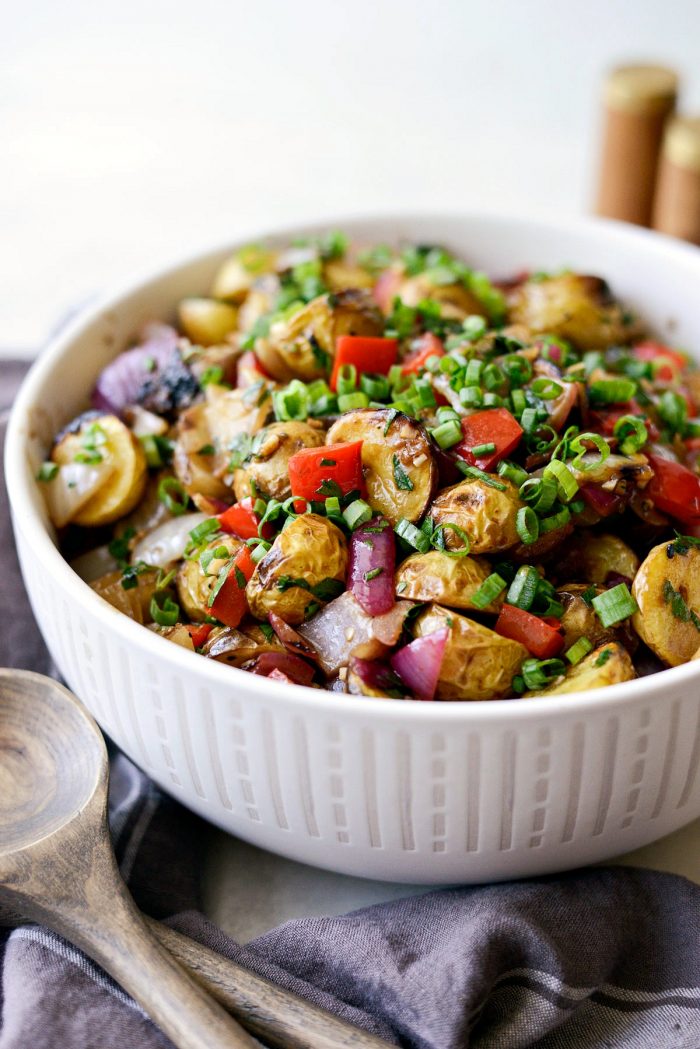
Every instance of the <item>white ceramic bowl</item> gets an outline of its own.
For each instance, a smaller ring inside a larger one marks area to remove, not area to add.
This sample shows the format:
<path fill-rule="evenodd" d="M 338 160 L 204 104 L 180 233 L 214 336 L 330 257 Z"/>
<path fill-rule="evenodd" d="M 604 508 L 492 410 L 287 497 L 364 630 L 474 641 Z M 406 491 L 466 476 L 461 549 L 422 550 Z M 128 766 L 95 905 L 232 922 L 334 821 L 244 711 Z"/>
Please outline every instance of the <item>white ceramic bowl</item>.
<path fill-rule="evenodd" d="M 191 654 L 142 628 L 101 600 L 77 577 L 58 553 L 34 474 L 56 430 L 83 408 L 97 374 L 147 319 L 169 316 L 179 297 L 205 291 L 230 246 L 147 279 L 76 320 L 51 345 L 32 369 L 14 406 L 7 442 L 6 471 L 22 568 L 37 620 L 58 668 L 107 733 L 167 791 L 208 820 L 260 846 L 310 864 L 372 878 L 431 883 L 472 882 L 545 873 L 611 857 L 660 837 L 700 815 L 700 662 L 592 693 L 533 700 L 428 704 L 357 698 L 272 682 Z M 338 226 L 360 240 L 442 242 L 491 274 L 566 266 L 608 277 L 615 292 L 678 343 L 700 351 L 700 251 L 634 228 L 591 220 L 558 223 L 482 216 L 409 216 L 323 224 L 316 230 L 287 230 L 271 241 Z"/>

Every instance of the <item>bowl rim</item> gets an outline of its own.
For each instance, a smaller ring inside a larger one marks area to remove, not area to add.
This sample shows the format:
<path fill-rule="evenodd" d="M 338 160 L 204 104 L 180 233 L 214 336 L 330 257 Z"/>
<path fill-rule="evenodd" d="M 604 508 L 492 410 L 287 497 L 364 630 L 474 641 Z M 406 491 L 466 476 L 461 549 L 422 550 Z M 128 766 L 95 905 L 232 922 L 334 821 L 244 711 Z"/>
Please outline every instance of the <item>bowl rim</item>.
<path fill-rule="evenodd" d="M 118 310 L 130 297 L 150 284 L 163 282 L 183 270 L 229 252 L 253 240 L 277 241 L 300 235 L 314 235 L 333 228 L 348 230 L 374 224 L 401 226 L 434 222 L 487 223 L 495 227 L 537 229 L 564 236 L 598 236 L 603 244 L 611 240 L 630 247 L 656 245 L 660 254 L 671 253 L 676 264 L 700 273 L 700 249 L 653 231 L 597 217 L 560 218 L 533 213 L 510 214 L 481 209 L 474 211 L 399 211 L 333 216 L 277 226 L 267 231 L 241 229 L 239 234 L 210 249 L 186 254 L 172 264 L 155 268 L 107 292 L 84 307 L 52 336 L 29 370 L 16 397 L 8 422 L 5 453 L 6 482 L 15 525 L 42 565 L 77 602 L 109 632 L 118 634 L 124 644 L 133 646 L 185 673 L 197 672 L 212 688 L 239 689 L 259 698 L 329 713 L 354 714 L 382 719 L 397 716 L 410 722 L 423 719 L 445 722 L 547 719 L 560 714 L 578 717 L 590 710 L 608 712 L 633 701 L 648 699 L 669 687 L 676 689 L 700 684 L 700 663 L 691 662 L 627 682 L 558 696 L 475 701 L 407 702 L 331 692 L 306 686 L 278 682 L 211 660 L 205 660 L 129 619 L 102 599 L 75 573 L 54 543 L 49 532 L 32 505 L 31 488 L 35 483 L 26 463 L 29 414 L 39 392 L 65 356 L 69 357 L 73 341 L 106 311 Z"/>

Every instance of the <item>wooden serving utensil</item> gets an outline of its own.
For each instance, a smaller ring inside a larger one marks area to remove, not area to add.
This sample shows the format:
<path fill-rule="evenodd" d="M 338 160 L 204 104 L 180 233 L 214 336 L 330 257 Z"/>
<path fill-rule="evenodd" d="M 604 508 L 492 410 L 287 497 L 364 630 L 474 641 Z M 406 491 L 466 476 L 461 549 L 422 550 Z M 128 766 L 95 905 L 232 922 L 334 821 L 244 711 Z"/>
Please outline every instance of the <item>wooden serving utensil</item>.
<path fill-rule="evenodd" d="M 179 1049 L 236 1049 L 256 1044 L 213 1000 L 217 1000 L 256 1036 L 281 1049 L 387 1049 L 387 1044 L 154 920 L 141 916 L 122 880 L 113 853 L 106 817 L 108 770 L 106 749 L 99 728 L 72 694 L 54 680 L 32 672 L 0 669 L 0 922 L 24 918 L 43 923 L 81 948 L 108 972 L 136 999 Z"/>

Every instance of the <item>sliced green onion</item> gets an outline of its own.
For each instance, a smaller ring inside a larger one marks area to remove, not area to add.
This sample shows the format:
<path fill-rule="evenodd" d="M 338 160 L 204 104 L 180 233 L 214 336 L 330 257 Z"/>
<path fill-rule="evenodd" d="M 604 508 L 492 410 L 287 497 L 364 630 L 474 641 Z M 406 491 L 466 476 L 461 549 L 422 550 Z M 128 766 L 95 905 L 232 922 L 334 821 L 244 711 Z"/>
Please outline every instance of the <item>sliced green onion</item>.
<path fill-rule="evenodd" d="M 540 575 L 533 566 L 526 565 L 519 568 L 508 590 L 505 601 L 523 610 L 530 609 L 535 599 L 540 581 Z"/>
<path fill-rule="evenodd" d="M 503 491 L 507 491 L 507 486 L 498 481 L 488 473 L 474 466 L 471 466 L 460 460 L 456 464 L 459 471 L 467 477 L 481 480 L 484 483 L 497 490 Z"/>
<path fill-rule="evenodd" d="M 496 451 L 496 446 L 494 442 L 489 442 L 474 446 L 470 449 L 471 453 L 477 458 L 491 454 Z"/>
<path fill-rule="evenodd" d="M 470 539 L 466 532 L 459 526 L 452 522 L 446 521 L 438 526 L 431 539 L 432 545 L 443 552 L 448 556 L 455 557 L 462 557 L 468 555 L 470 548 Z M 448 549 L 445 543 L 444 537 L 444 533 L 446 529 L 452 530 L 462 542 L 462 546 L 456 549 Z"/>
<path fill-rule="evenodd" d="M 427 553 L 431 548 L 431 539 L 422 531 L 406 519 L 401 518 L 394 529 L 397 535 L 408 543 L 412 547 L 422 553 Z"/>
<path fill-rule="evenodd" d="M 459 423 L 451 418 L 449 421 L 442 423 L 437 427 L 430 430 L 431 435 L 443 450 L 447 449 L 459 443 L 463 437 L 462 429 Z"/>
<path fill-rule="evenodd" d="M 532 431 L 526 434 L 525 439 L 526 445 L 530 451 L 536 454 L 541 454 L 553 448 L 558 439 L 558 435 L 554 429 L 547 424 L 540 424 Z"/>
<path fill-rule="evenodd" d="M 373 517 L 373 511 L 367 502 L 361 499 L 356 499 L 343 511 L 342 515 L 348 527 L 353 530 L 366 523 Z"/>
<path fill-rule="evenodd" d="M 525 683 L 523 677 L 520 675 L 515 675 L 512 680 L 511 686 L 513 690 L 516 694 L 522 694 L 525 690 Z"/>
<path fill-rule="evenodd" d="M 369 403 L 369 399 L 367 395 L 360 391 L 340 395 L 337 400 L 340 412 L 345 412 L 355 409 L 368 407 Z"/>
<path fill-rule="evenodd" d="M 542 377 L 532 382 L 530 386 L 531 391 L 539 398 L 543 400 L 552 400 L 558 397 L 562 393 L 563 387 L 553 379 Z"/>
<path fill-rule="evenodd" d="M 37 473 L 36 478 L 38 481 L 45 482 L 49 482 L 53 480 L 58 473 L 59 467 L 56 463 L 47 461 L 42 463 Z"/>
<path fill-rule="evenodd" d="M 560 529 L 569 523 L 571 515 L 567 506 L 563 506 L 554 514 L 539 519 L 539 530 L 541 535 L 545 534 L 552 531 Z"/>
<path fill-rule="evenodd" d="M 638 611 L 638 606 L 625 583 L 621 583 L 591 599 L 591 603 L 601 623 L 605 627 L 612 626 L 624 620 Z"/>
<path fill-rule="evenodd" d="M 455 410 L 455 409 L 449 406 L 442 406 L 437 409 L 437 419 L 440 424 L 451 421 L 455 421 L 459 424 L 461 421 L 461 417 Z"/>
<path fill-rule="evenodd" d="M 252 547 L 253 541 L 255 544 L 251 550 L 251 559 L 257 565 L 271 548 L 271 544 L 269 542 L 259 539 L 261 540 L 249 540 L 248 542 Z"/>
<path fill-rule="evenodd" d="M 533 689 L 545 686 L 555 678 L 564 673 L 566 668 L 564 662 L 559 659 L 538 660 L 533 657 L 525 660 L 522 665 L 521 672 L 526 688 Z"/>
<path fill-rule="evenodd" d="M 166 595 L 163 596 L 162 604 L 159 604 L 158 598 L 155 593 L 150 602 L 150 615 L 154 622 L 161 626 L 172 626 L 177 623 L 180 613 L 179 605 Z"/>
<path fill-rule="evenodd" d="M 506 381 L 506 376 L 500 367 L 494 363 L 488 363 L 483 371 L 482 378 L 482 383 L 488 391 L 495 391 L 502 387 Z"/>
<path fill-rule="evenodd" d="M 588 351 L 583 356 L 582 360 L 586 377 L 590 376 L 595 369 L 603 368 L 605 365 L 605 361 L 603 355 L 600 351 Z"/>
<path fill-rule="evenodd" d="M 378 401 L 385 401 L 390 395 L 390 387 L 387 377 L 380 375 L 363 374 L 360 378 L 360 388 L 370 399 Z"/>
<path fill-rule="evenodd" d="M 531 507 L 526 506 L 519 509 L 516 518 L 516 529 L 522 542 L 527 545 L 532 545 L 539 538 L 539 524 L 537 516 Z"/>
<path fill-rule="evenodd" d="M 484 580 L 478 589 L 471 597 L 471 605 L 477 609 L 481 609 L 485 608 L 493 602 L 502 592 L 507 587 L 507 583 L 498 573 L 493 572 Z"/>
<path fill-rule="evenodd" d="M 585 501 L 581 499 L 577 499 L 572 501 L 569 505 L 570 511 L 573 514 L 577 514 L 582 513 L 585 508 Z"/>
<path fill-rule="evenodd" d="M 276 418 L 280 421 L 305 421 L 309 414 L 310 400 L 308 390 L 305 384 L 299 380 L 295 379 L 282 389 L 274 392 L 272 396 L 274 410 Z"/>
<path fill-rule="evenodd" d="M 483 402 L 483 395 L 481 390 L 476 386 L 464 386 L 459 392 L 459 397 L 460 401 L 465 407 L 476 408 L 481 406 Z"/>
<path fill-rule="evenodd" d="M 522 389 L 515 389 L 511 391 L 510 397 L 514 415 L 520 417 L 527 407 L 526 395 Z"/>
<path fill-rule="evenodd" d="M 411 390 L 412 395 L 418 402 L 420 408 L 435 407 L 436 403 L 435 396 L 430 380 L 415 380 Z"/>
<path fill-rule="evenodd" d="M 498 465 L 497 470 L 498 474 L 510 481 L 519 488 L 528 480 L 528 472 L 518 465 L 508 460 L 502 460 Z"/>
<path fill-rule="evenodd" d="M 512 386 L 522 386 L 529 381 L 532 375 L 532 366 L 529 360 L 521 354 L 509 354 L 502 359 L 501 364 L 502 369 Z"/>
<path fill-rule="evenodd" d="M 339 369 L 337 382 L 336 386 L 338 395 L 351 394 L 357 389 L 357 370 L 355 366 L 351 364 L 344 364 Z"/>
<path fill-rule="evenodd" d="M 581 637 L 564 652 L 564 655 L 571 665 L 575 665 L 581 661 L 593 648 L 591 641 L 586 637 Z"/>
<path fill-rule="evenodd" d="M 163 465 L 158 445 L 155 436 L 151 434 L 147 434 L 139 437 L 139 441 L 143 449 L 147 463 L 150 468 L 157 468 Z M 201 449 L 198 453 L 201 454 Z"/>
<path fill-rule="evenodd" d="M 519 495 L 521 500 L 529 505 L 538 514 L 544 513 L 552 507 L 557 498 L 557 486 L 555 482 L 543 476 L 542 478 L 529 478 L 520 486 Z"/>
<path fill-rule="evenodd" d="M 483 394 L 483 403 L 484 407 L 503 407 L 506 403 L 503 397 L 491 391 L 488 391 Z"/>
<path fill-rule="evenodd" d="M 578 491 L 579 487 L 574 477 L 564 463 L 558 460 L 552 460 L 545 468 L 543 472 L 543 479 L 550 479 L 555 483 L 558 496 L 561 502 L 568 503 L 571 501 Z"/>
<path fill-rule="evenodd" d="M 670 390 L 666 390 L 658 399 L 657 409 L 661 418 L 668 426 L 673 433 L 684 434 L 687 420 L 687 403 L 681 395 Z"/>
<path fill-rule="evenodd" d="M 464 379 L 465 385 L 479 385 L 481 381 L 481 377 L 484 366 L 482 360 L 474 358 L 469 360 L 466 367 Z"/>
<path fill-rule="evenodd" d="M 601 435 L 590 432 L 584 432 L 573 438 L 569 443 L 568 453 L 576 453 L 572 463 L 573 467 L 584 471 L 594 469 L 601 465 L 608 457 L 610 453 L 610 447 Z M 593 444 L 600 456 L 590 463 L 584 464 L 583 457 L 590 451 L 585 442 Z"/>
<path fill-rule="evenodd" d="M 635 454 L 640 451 L 647 441 L 648 433 L 645 423 L 641 418 L 630 415 L 623 415 L 614 423 L 613 435 L 618 439 L 620 453 L 627 455 Z"/>
<path fill-rule="evenodd" d="M 525 432 L 528 433 L 532 432 L 536 428 L 538 421 L 538 411 L 536 408 L 528 407 L 522 413 L 520 419 L 520 424 Z"/>
<path fill-rule="evenodd" d="M 189 501 L 189 497 L 184 487 L 179 480 L 173 477 L 165 477 L 160 482 L 158 488 L 158 498 L 166 507 L 173 516 L 180 516 L 187 512 Z"/>
<path fill-rule="evenodd" d="M 613 379 L 601 379 L 588 384 L 588 395 L 592 404 L 608 404 L 625 403 L 633 397 L 637 391 L 637 383 L 627 378 L 617 378 Z"/>
<path fill-rule="evenodd" d="M 485 318 L 479 315 L 468 315 L 462 323 L 462 329 L 469 340 L 474 341 L 482 337 L 486 333 L 487 325 Z"/>

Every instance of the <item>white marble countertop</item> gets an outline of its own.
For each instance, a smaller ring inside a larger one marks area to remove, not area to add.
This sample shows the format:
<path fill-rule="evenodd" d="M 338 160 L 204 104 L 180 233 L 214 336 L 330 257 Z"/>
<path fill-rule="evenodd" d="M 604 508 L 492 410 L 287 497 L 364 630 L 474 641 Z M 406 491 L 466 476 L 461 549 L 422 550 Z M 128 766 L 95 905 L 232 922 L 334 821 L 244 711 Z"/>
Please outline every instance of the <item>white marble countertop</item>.
<path fill-rule="evenodd" d="M 453 208 L 582 212 L 588 209 L 592 191 L 601 80 L 604 69 L 621 60 L 650 59 L 672 64 L 684 75 L 684 107 L 700 111 L 700 83 L 695 46 L 700 35 L 700 6 L 693 0 L 672 3 L 590 0 L 576 18 L 560 0 L 472 0 L 447 0 L 430 8 L 416 0 L 353 0 L 352 6 L 309 0 L 301 4 L 170 0 L 167 6 L 126 0 L 110 8 L 84 0 L 31 0 L 7 12 L 0 38 L 0 318 L 0 355 L 33 355 L 62 315 L 89 296 L 191 251 L 237 237 L 238 232 L 322 216 L 384 210 Z M 339 912 L 422 889 L 378 884 L 317 871 L 271 856 L 212 830 L 206 868 L 205 899 L 207 912 L 241 941 L 293 916 Z M 626 859 L 700 879 L 700 822 Z"/>

